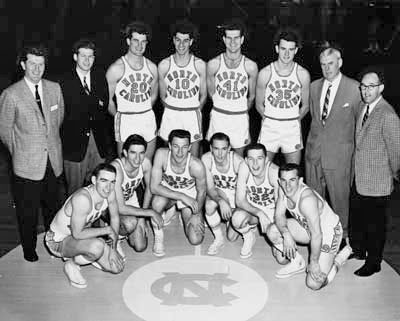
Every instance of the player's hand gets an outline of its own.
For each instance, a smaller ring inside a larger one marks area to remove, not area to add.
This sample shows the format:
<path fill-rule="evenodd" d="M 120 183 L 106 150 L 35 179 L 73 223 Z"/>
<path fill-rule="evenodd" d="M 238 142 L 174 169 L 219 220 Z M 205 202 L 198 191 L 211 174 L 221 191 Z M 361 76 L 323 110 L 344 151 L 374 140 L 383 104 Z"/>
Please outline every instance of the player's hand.
<path fill-rule="evenodd" d="M 308 274 L 309 272 L 311 276 L 315 281 L 320 282 L 324 282 L 326 277 L 326 274 L 321 271 L 319 263 L 317 262 L 310 261 L 310 263 L 307 268 Z"/>
<path fill-rule="evenodd" d="M 292 236 L 289 232 L 286 232 L 283 236 L 283 254 L 289 259 L 293 259 L 296 255 L 297 249 L 297 245 Z"/>
<path fill-rule="evenodd" d="M 192 213 L 197 213 L 199 212 L 199 208 L 197 200 L 191 197 L 184 194 L 182 194 L 182 196 L 181 201 L 192 210 Z"/>
<path fill-rule="evenodd" d="M 224 220 L 228 220 L 231 218 L 232 214 L 232 210 L 230 205 L 226 200 L 222 199 L 220 199 L 219 202 L 218 202 L 221 215 Z"/>
<path fill-rule="evenodd" d="M 192 215 L 194 214 L 192 214 L 187 224 L 187 228 L 188 230 L 191 224 L 196 234 L 204 234 L 205 230 L 204 222 L 201 218 L 201 214 Z"/>
<path fill-rule="evenodd" d="M 118 273 L 122 271 L 124 267 L 124 263 L 123 259 L 116 250 L 117 249 L 110 248 L 109 258 L 109 263 L 112 269 L 116 268 L 115 269 Z"/>
<path fill-rule="evenodd" d="M 112 241 L 113 245 L 114 243 L 115 245 L 118 240 L 118 236 L 110 225 L 108 227 L 109 229 L 108 236 Z"/>
<path fill-rule="evenodd" d="M 264 233 L 266 233 L 268 227 L 271 222 L 268 218 L 264 213 L 265 212 L 259 211 L 257 214 L 257 216 L 259 220 L 261 228 L 261 231 Z"/>
<path fill-rule="evenodd" d="M 164 223 L 162 216 L 160 214 L 153 210 L 150 210 L 152 213 L 151 219 L 153 226 L 157 227 L 157 229 L 161 229 L 163 227 Z"/>

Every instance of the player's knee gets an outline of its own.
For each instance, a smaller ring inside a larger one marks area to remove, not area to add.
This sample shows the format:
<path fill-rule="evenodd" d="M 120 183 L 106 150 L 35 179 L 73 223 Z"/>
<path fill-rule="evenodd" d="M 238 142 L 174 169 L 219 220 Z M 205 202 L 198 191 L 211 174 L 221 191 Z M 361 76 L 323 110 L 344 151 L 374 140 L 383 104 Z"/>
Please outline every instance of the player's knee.
<path fill-rule="evenodd" d="M 136 239 L 135 243 L 134 243 L 133 247 L 136 252 L 144 252 L 146 250 L 147 246 L 147 238 L 145 237 L 141 237 L 143 238 Z"/>
<path fill-rule="evenodd" d="M 306 281 L 306 286 L 310 289 L 315 291 L 319 290 L 323 287 L 324 283 L 325 282 L 316 281 L 315 278 L 314 280 L 310 274 L 307 274 Z"/>
<path fill-rule="evenodd" d="M 102 239 L 99 238 L 95 239 L 94 239 L 89 246 L 87 255 L 94 261 L 98 259 L 102 256 L 104 251 L 105 243 Z"/>
<path fill-rule="evenodd" d="M 270 224 L 267 228 L 267 229 L 266 233 L 268 238 L 271 242 L 275 244 L 279 242 L 281 238 L 281 234 L 275 224 Z"/>
<path fill-rule="evenodd" d="M 205 207 L 205 211 L 206 215 L 210 215 L 214 213 L 216 211 L 217 207 L 217 205 L 213 200 L 207 199 L 206 202 Z"/>
<path fill-rule="evenodd" d="M 121 219 L 121 227 L 119 233 L 121 235 L 125 236 L 131 234 L 135 229 L 137 225 L 137 219 L 134 217 L 124 217 L 122 218 Z"/>
<path fill-rule="evenodd" d="M 162 198 L 158 196 L 154 196 L 152 202 L 152 209 L 157 212 L 161 213 L 163 210 L 165 206 L 164 207 L 164 202 Z"/>
<path fill-rule="evenodd" d="M 231 220 L 232 222 L 232 224 L 235 229 L 239 229 L 243 227 L 246 223 L 247 222 L 246 217 L 247 219 L 247 214 L 245 211 L 241 210 L 236 210 L 233 215 Z"/>
<path fill-rule="evenodd" d="M 192 232 L 194 233 L 189 233 L 188 240 L 190 244 L 194 246 L 198 245 L 202 243 L 204 238 L 204 234 L 202 233 L 198 233 Z"/>

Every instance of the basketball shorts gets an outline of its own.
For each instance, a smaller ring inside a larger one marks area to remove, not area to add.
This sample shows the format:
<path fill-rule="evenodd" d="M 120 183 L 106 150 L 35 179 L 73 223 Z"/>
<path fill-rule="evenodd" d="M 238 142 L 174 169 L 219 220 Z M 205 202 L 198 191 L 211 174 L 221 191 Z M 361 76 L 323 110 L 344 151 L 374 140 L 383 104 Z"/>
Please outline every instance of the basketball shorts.
<path fill-rule="evenodd" d="M 210 123 L 207 135 L 207 140 L 211 140 L 210 139 L 214 133 L 220 132 L 224 133 L 229 136 L 232 148 L 240 148 L 245 146 L 250 143 L 249 125 L 249 117 L 247 113 L 240 114 L 236 114 L 232 115 L 219 112 L 212 108 L 210 115 Z"/>
<path fill-rule="evenodd" d="M 117 112 L 114 118 L 115 141 L 120 142 L 124 142 L 130 135 L 135 134 L 141 135 L 147 142 L 151 141 L 156 137 L 157 133 L 157 129 L 155 116 L 153 110 L 150 110 L 144 113 L 133 114 L 123 113 Z"/>
<path fill-rule="evenodd" d="M 264 145 L 268 151 L 276 153 L 280 148 L 282 153 L 290 153 L 298 151 L 303 149 L 303 145 L 301 131 L 300 120 L 278 120 L 267 118 L 265 118 L 262 123 L 262 126 L 258 140 L 258 142 Z"/>
<path fill-rule="evenodd" d="M 333 224 L 327 224 L 322 220 L 321 219 L 321 223 L 322 241 L 321 252 L 323 252 L 331 254 L 336 254 L 339 250 L 339 249 L 343 234 L 343 231 L 342 226 L 339 220 L 338 220 L 336 224 L 332 225 Z"/>
<path fill-rule="evenodd" d="M 196 199 L 197 195 L 197 191 L 195 187 L 188 189 L 172 189 L 175 191 L 180 192 L 194 199 Z M 175 203 L 178 210 L 188 207 L 187 205 L 180 201 L 176 201 L 176 203 Z M 165 186 L 171 189 L 171 187 L 166 184 L 162 184 Z"/>
<path fill-rule="evenodd" d="M 261 210 L 273 224 L 274 221 L 274 216 L 275 208 L 266 207 L 249 201 L 250 204 L 255 207 Z"/>
<path fill-rule="evenodd" d="M 164 141 L 168 141 L 168 136 L 171 131 L 175 129 L 181 129 L 189 131 L 191 135 L 191 142 L 195 142 L 200 140 L 203 138 L 202 133 L 202 122 L 201 113 L 200 109 L 192 110 L 176 110 L 168 108 L 165 108 L 164 111 L 159 132 L 159 135 Z"/>
<path fill-rule="evenodd" d="M 47 247 L 51 254 L 57 257 L 61 258 L 63 257 L 62 253 L 63 249 L 63 240 L 59 241 L 55 241 L 55 234 L 52 230 L 48 230 L 45 235 L 45 243 Z"/>

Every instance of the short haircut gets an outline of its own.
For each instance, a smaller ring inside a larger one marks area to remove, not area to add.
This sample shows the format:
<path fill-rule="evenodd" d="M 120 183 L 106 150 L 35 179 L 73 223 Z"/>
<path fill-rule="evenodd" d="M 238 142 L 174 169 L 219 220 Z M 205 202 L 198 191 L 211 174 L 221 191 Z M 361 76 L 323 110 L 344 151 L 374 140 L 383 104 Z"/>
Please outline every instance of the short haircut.
<path fill-rule="evenodd" d="M 169 143 L 172 143 L 172 141 L 175 137 L 177 138 L 188 139 L 190 145 L 191 141 L 191 136 L 190 132 L 182 129 L 174 129 L 169 133 L 168 140 Z"/>
<path fill-rule="evenodd" d="M 46 65 L 48 61 L 48 49 L 43 44 L 39 43 L 36 44 L 29 44 L 23 47 L 21 51 L 20 51 L 18 55 L 17 62 L 18 66 L 21 62 L 23 62 L 27 61 L 27 55 L 29 54 L 37 56 L 41 56 L 44 57 L 45 63 Z"/>
<path fill-rule="evenodd" d="M 273 42 L 274 46 L 279 46 L 280 40 L 285 40 L 289 42 L 295 42 L 296 47 L 300 48 L 302 45 L 302 40 L 300 32 L 296 29 L 292 27 L 286 26 L 287 27 L 282 27 L 278 29 L 274 36 Z"/>
<path fill-rule="evenodd" d="M 96 53 L 96 47 L 95 43 L 91 39 L 85 38 L 81 38 L 74 43 L 72 47 L 73 54 L 77 54 L 79 53 L 79 49 L 83 48 L 88 49 L 92 49 L 95 55 Z"/>
<path fill-rule="evenodd" d="M 109 163 L 99 163 L 101 164 L 97 165 L 95 169 L 93 170 L 92 175 L 93 176 L 97 178 L 101 170 L 107 171 L 116 174 L 116 170 L 114 166 Z"/>
<path fill-rule="evenodd" d="M 301 166 L 295 163 L 286 163 L 288 164 L 283 164 L 283 165 L 279 167 L 279 171 L 278 172 L 279 178 L 281 177 L 281 173 L 284 171 L 288 172 L 289 171 L 296 170 L 297 172 L 297 174 L 300 178 L 302 175 L 302 171 Z"/>
<path fill-rule="evenodd" d="M 148 41 L 152 40 L 151 39 L 152 33 L 151 29 L 149 25 L 141 21 L 133 21 L 128 24 L 123 30 L 123 35 L 125 39 L 131 39 L 132 37 L 132 33 L 137 32 L 135 33 L 147 35 L 146 36 Z"/>
<path fill-rule="evenodd" d="M 229 136 L 224 133 L 220 132 L 216 132 L 218 133 L 214 133 L 210 139 L 210 145 L 212 145 L 214 140 L 219 140 L 226 141 L 228 143 L 228 147 L 230 144 L 230 140 Z"/>
<path fill-rule="evenodd" d="M 247 157 L 250 150 L 262 150 L 265 157 L 267 156 L 267 152 L 265 146 L 263 144 L 259 143 L 253 143 L 248 145 L 247 145 L 244 150 L 244 157 Z"/>
<path fill-rule="evenodd" d="M 343 49 L 337 44 L 326 43 L 326 44 L 320 47 L 319 50 L 319 58 L 320 60 L 322 56 L 328 56 L 334 54 L 340 59 L 342 58 L 343 54 Z"/>
<path fill-rule="evenodd" d="M 385 84 L 385 74 L 383 66 L 377 65 L 372 65 L 363 69 L 359 74 L 358 78 L 361 83 L 362 78 L 367 74 L 374 73 L 376 74 L 380 83 L 381 84 Z"/>
<path fill-rule="evenodd" d="M 170 31 L 172 37 L 175 37 L 177 33 L 186 34 L 188 34 L 190 39 L 192 39 L 197 40 L 199 36 L 198 28 L 191 22 L 186 19 L 182 19 L 184 20 L 179 20 L 174 23 L 171 27 Z"/>
<path fill-rule="evenodd" d="M 239 30 L 240 32 L 240 36 L 244 36 L 246 39 L 248 36 L 248 34 L 246 26 L 243 22 L 243 21 L 238 18 L 231 18 L 233 19 L 226 20 L 222 26 L 221 27 L 223 34 L 223 36 L 226 36 L 226 31 L 229 30 Z"/>
<path fill-rule="evenodd" d="M 140 135 L 136 134 L 133 134 L 128 137 L 123 144 L 122 150 L 123 148 L 127 153 L 131 145 L 140 145 L 144 146 L 145 151 L 147 148 L 147 143 L 144 138 Z"/>

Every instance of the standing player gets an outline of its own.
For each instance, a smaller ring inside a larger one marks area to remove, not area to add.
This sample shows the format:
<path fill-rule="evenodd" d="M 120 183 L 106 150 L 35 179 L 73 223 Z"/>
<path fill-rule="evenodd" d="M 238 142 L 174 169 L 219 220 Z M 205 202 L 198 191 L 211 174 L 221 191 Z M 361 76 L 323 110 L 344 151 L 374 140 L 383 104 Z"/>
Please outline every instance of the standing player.
<path fill-rule="evenodd" d="M 162 148 L 158 149 L 155 155 L 151 178 L 151 190 L 154 195 L 152 203 L 152 208 L 159 213 L 163 212 L 165 208 L 170 208 L 176 204 L 177 208 L 181 211 L 185 234 L 191 244 L 196 245 L 202 243 L 204 236 L 204 219 L 202 215 L 202 210 L 206 195 L 206 178 L 204 166 L 200 160 L 192 156 L 190 152 L 190 132 L 178 129 L 172 131 L 169 135 L 169 148 Z M 163 229 L 152 226 L 154 227 L 155 238 L 153 250 L 154 255 L 159 256 L 165 255 L 163 240 L 164 238 Z"/>
<path fill-rule="evenodd" d="M 223 133 L 215 133 L 210 140 L 210 152 L 203 155 L 202 160 L 205 166 L 207 182 L 207 194 L 205 210 L 206 214 L 206 219 L 215 237 L 214 241 L 210 246 L 207 253 L 210 255 L 216 255 L 221 247 L 225 244 L 221 224 L 221 219 L 227 222 L 227 237 L 229 241 L 235 241 L 238 235 L 237 232 L 233 229 L 231 221 L 232 215 L 236 207 L 235 202 L 235 197 L 237 178 L 239 167 L 243 160 L 240 156 L 231 150 L 230 141 L 229 137 Z"/>
<path fill-rule="evenodd" d="M 172 28 L 173 43 L 175 47 L 175 53 L 161 61 L 158 68 L 160 95 L 164 108 L 159 134 L 162 139 L 167 143 L 169 133 L 174 129 L 184 129 L 190 131 L 192 144 L 191 149 L 191 154 L 198 157 L 199 153 L 200 142 L 202 138 L 202 128 L 201 111 L 206 101 L 207 96 L 206 77 L 206 67 L 205 62 L 191 53 L 190 48 L 198 33 L 196 27 L 190 22 L 183 20 L 176 23 Z"/>
<path fill-rule="evenodd" d="M 115 191 L 120 217 L 120 235 L 127 236 L 130 244 L 137 252 L 143 252 L 147 247 L 147 239 L 145 218 L 150 217 L 156 226 L 161 228 L 163 223 L 160 215 L 149 207 L 152 196 L 150 190 L 151 162 L 145 156 L 147 144 L 143 137 L 139 135 L 130 135 L 123 144 L 122 157 L 114 160 L 112 164 L 116 169 L 116 178 Z M 142 208 L 140 207 L 136 190 L 141 187 L 144 181 L 145 189 Z"/>
<path fill-rule="evenodd" d="M 207 136 L 208 141 L 215 132 L 222 132 L 226 134 L 230 137 L 232 146 L 238 154 L 242 156 L 244 148 L 250 142 L 248 109 L 250 109 L 254 101 L 258 68 L 256 63 L 243 55 L 241 51 L 245 36 L 245 27 L 243 23 L 237 20 L 232 20 L 223 26 L 223 40 L 226 47 L 226 51 L 209 61 L 207 65 L 207 84 L 208 92 L 213 101 L 213 108 L 210 115 L 210 121 L 209 130 Z"/>
<path fill-rule="evenodd" d="M 275 50 L 278 55 L 278 59 L 262 69 L 258 75 L 256 95 L 256 107 L 263 120 L 261 131 L 259 137 L 259 142 L 266 146 L 268 159 L 272 161 L 279 148 L 284 155 L 287 163 L 295 163 L 299 164 L 301 159 L 301 150 L 303 147 L 300 121 L 307 113 L 309 109 L 309 93 L 310 77 L 309 72 L 293 60 L 301 44 L 299 35 L 296 30 L 289 28 L 282 28 L 274 36 Z"/>
<path fill-rule="evenodd" d="M 233 226 L 243 237 L 244 242 L 240 254 L 241 258 L 249 258 L 252 254 L 252 249 L 255 242 L 256 225 L 260 224 L 262 234 L 266 233 L 268 226 L 274 221 L 274 215 L 275 201 L 278 191 L 278 167 L 268 160 L 266 150 L 263 144 L 256 143 L 246 147 L 245 152 L 245 161 L 240 165 L 238 175 L 236 197 L 236 204 L 238 208 L 235 212 L 232 219 Z"/>
<path fill-rule="evenodd" d="M 157 99 L 158 89 L 158 77 L 156 65 L 148 59 L 143 56 L 147 45 L 151 37 L 151 31 L 149 26 L 141 22 L 136 21 L 130 23 L 125 27 L 124 34 L 128 47 L 127 53 L 123 56 L 115 61 L 108 69 L 106 75 L 109 88 L 109 111 L 114 117 L 114 127 L 119 156 L 122 150 L 122 146 L 127 137 L 133 134 L 138 134 L 144 137 L 148 144 L 146 155 L 151 161 L 155 150 L 157 128 L 155 117 L 152 107 Z M 115 95 L 117 106 L 113 101 Z"/>
<path fill-rule="evenodd" d="M 87 283 L 80 271 L 80 266 L 93 263 L 100 267 L 102 270 L 114 273 L 118 273 L 122 271 L 124 267 L 122 257 L 117 253 L 116 248 L 118 238 L 119 224 L 118 206 L 115 197 L 114 186 L 116 173 L 115 169 L 112 165 L 101 163 L 96 167 L 91 178 L 92 185 L 79 189 L 67 199 L 63 206 L 57 213 L 50 225 L 50 229 L 45 236 L 45 242 L 50 252 L 54 255 L 61 258 L 69 258 L 64 265 L 64 271 L 69 280 L 71 285 L 78 288 L 83 288 L 87 287 Z M 110 215 L 110 225 L 96 228 L 91 226 L 103 213 L 108 207 Z M 109 245 L 100 237 L 106 236 L 112 241 Z"/>
<path fill-rule="evenodd" d="M 333 280 L 339 266 L 343 264 L 351 252 L 351 248 L 347 246 L 337 255 L 342 238 L 343 230 L 338 215 L 334 213 L 325 200 L 316 192 L 303 183 L 303 179 L 299 175 L 300 167 L 296 164 L 290 163 L 282 166 L 279 171 L 279 180 L 281 185 L 275 211 L 275 223 L 268 228 L 267 234 L 273 245 L 273 254 L 280 264 L 288 264 L 276 273 L 276 278 L 284 278 L 306 271 L 306 263 L 304 259 L 297 251 L 297 243 L 310 244 L 310 260 L 307 270 L 306 284 L 310 289 L 319 290 Z M 286 209 L 290 212 L 293 218 L 286 218 Z"/>

